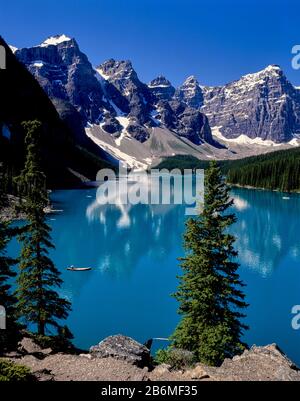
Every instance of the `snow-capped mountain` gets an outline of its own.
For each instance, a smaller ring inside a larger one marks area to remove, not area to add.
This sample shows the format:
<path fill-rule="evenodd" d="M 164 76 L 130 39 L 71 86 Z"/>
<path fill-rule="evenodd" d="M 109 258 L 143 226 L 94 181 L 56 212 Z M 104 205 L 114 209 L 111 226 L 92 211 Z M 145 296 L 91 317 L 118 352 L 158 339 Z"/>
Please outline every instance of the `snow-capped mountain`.
<path fill-rule="evenodd" d="M 216 128 L 220 135 L 228 139 L 234 139 L 243 135 L 252 139 L 259 138 L 264 141 L 267 140 L 277 143 L 288 142 L 300 133 L 300 91 L 294 87 L 287 79 L 279 66 L 275 65 L 271 65 L 261 71 L 256 73 L 243 76 L 240 80 L 233 82 L 221 87 L 203 87 L 204 104 L 201 110 L 208 116 L 211 127 Z"/>
<path fill-rule="evenodd" d="M 17 49 L 11 49 L 0 35 L 0 45 L 6 49 L 6 60 L 7 68 L 0 76 L 0 96 L 1 100 L 0 115 L 0 160 L 7 163 L 15 174 L 18 174 L 24 163 L 24 130 L 21 123 L 30 120 L 40 120 L 43 124 L 41 145 L 42 165 L 47 177 L 47 182 L 50 187 L 76 187 L 81 184 L 83 179 L 93 180 L 100 166 L 111 166 L 112 158 L 88 138 L 83 127 L 82 118 L 74 108 L 72 115 L 72 129 L 68 129 L 67 123 L 60 118 L 55 107 L 32 74 L 17 59 L 14 53 Z"/>
<path fill-rule="evenodd" d="M 69 37 L 63 34 L 62 35 L 58 35 L 51 37 L 48 38 L 39 46 L 43 47 L 47 47 L 50 45 L 57 45 L 64 42 L 70 41 L 73 40 Z"/>
<path fill-rule="evenodd" d="M 214 143 L 207 119 L 201 111 L 194 109 L 174 98 L 175 88 L 163 77 L 158 77 L 148 85 L 141 82 L 130 61 L 118 61 L 111 59 L 94 68 L 89 61 L 86 55 L 81 52 L 75 39 L 62 35 L 47 38 L 41 45 L 30 48 L 16 50 L 15 55 L 35 77 L 51 99 L 62 117 L 67 119 L 70 126 L 75 120 L 74 129 L 77 129 L 79 115 L 81 120 L 81 124 L 88 129 L 95 126 L 99 134 L 106 137 L 105 141 L 113 140 L 114 144 L 119 147 L 126 137 L 142 143 L 148 141 L 156 127 L 170 131 L 177 139 L 181 137 L 197 145 L 206 142 L 214 145 Z"/>
<path fill-rule="evenodd" d="M 97 78 L 96 73 L 85 55 L 81 52 L 75 39 L 72 39 L 64 35 L 47 38 L 43 43 L 35 47 L 19 49 L 15 51 L 16 57 L 20 60 L 35 77 L 51 99 L 60 100 L 59 104 L 61 108 L 63 104 L 70 103 L 80 114 L 84 125 L 88 122 L 95 123 L 101 120 L 101 111 L 105 108 L 112 109 L 104 97 L 102 87 Z"/>
<path fill-rule="evenodd" d="M 270 66 L 258 73 L 246 75 L 239 80 L 220 87 L 201 86 L 194 76 L 188 77 L 182 85 L 176 89 L 164 76 L 158 76 L 147 85 L 140 80 L 130 61 L 119 61 L 111 59 L 94 68 L 85 54 L 81 52 L 76 40 L 65 35 L 59 35 L 47 39 L 38 46 L 22 49 L 14 49 L 15 55 L 35 77 L 51 99 L 60 115 L 82 140 L 82 131 L 96 144 L 118 159 L 127 160 L 129 154 L 131 165 L 148 165 L 157 159 L 175 154 L 193 154 L 202 158 L 218 158 L 239 157 L 266 151 L 266 146 L 294 141 L 293 145 L 298 144 L 296 137 L 300 132 L 300 90 L 290 84 L 278 66 Z"/>
<path fill-rule="evenodd" d="M 59 113 L 65 113 L 66 103 L 73 106 L 80 114 L 84 125 L 96 125 L 116 139 L 121 138 L 124 133 L 142 143 L 150 138 L 152 128 L 159 126 L 174 130 L 177 135 L 188 139 L 197 144 L 206 141 L 213 144 L 211 133 L 205 117 L 200 111 L 188 110 L 186 105 L 179 103 L 164 105 L 161 100 L 167 101 L 172 100 L 175 90 L 165 78 L 159 77 L 147 85 L 141 82 L 130 61 L 118 61 L 111 59 L 93 69 L 88 59 L 80 50 L 75 39 L 70 38 L 65 35 L 60 35 L 46 39 L 41 45 L 26 49 L 18 49 L 15 53 L 18 58 L 36 78 L 58 108 Z M 160 119 L 160 112 L 165 113 L 164 107 L 167 107 L 166 114 L 171 114 L 170 119 L 166 118 L 166 126 Z"/>

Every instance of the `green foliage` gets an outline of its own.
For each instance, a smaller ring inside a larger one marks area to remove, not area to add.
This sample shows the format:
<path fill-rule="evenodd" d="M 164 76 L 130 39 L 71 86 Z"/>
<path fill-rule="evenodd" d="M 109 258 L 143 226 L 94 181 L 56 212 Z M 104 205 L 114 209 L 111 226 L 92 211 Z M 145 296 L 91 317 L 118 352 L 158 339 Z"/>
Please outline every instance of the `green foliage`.
<path fill-rule="evenodd" d="M 6 250 L 7 246 L 13 235 L 13 231 L 10 226 L 9 222 L 2 222 L 0 219 L 0 305 L 5 307 L 6 313 L 6 330 L 0 330 L 0 354 L 5 350 L 8 350 L 14 347 L 18 340 L 18 335 L 19 327 L 15 318 L 15 310 L 14 305 L 16 300 L 12 293 L 10 280 L 17 275 L 13 270 L 13 266 L 15 265 L 16 261 L 8 256 Z M 3 184 L 2 164 L 0 167 L 0 209 L 7 205 L 7 200 L 3 188 L 2 182 Z"/>
<path fill-rule="evenodd" d="M 177 156 L 172 156 L 164 158 L 156 167 L 156 168 L 161 169 L 166 168 L 170 170 L 173 169 L 177 169 L 177 168 L 181 170 L 188 169 L 204 169 L 208 167 L 209 163 L 209 161 L 201 160 L 193 156 L 189 155 L 175 155 Z"/>
<path fill-rule="evenodd" d="M 186 231 L 184 235 L 184 245 L 186 252 L 186 256 L 180 259 L 183 275 L 179 277 L 180 283 L 177 291 L 174 295 L 179 302 L 179 313 L 183 316 L 173 336 L 173 347 L 182 348 L 193 352 L 199 361 L 211 365 L 218 365 L 227 357 L 231 357 L 241 352 L 246 346 L 240 339 L 243 332 L 247 327 L 239 320 L 245 316 L 240 311 L 248 305 L 244 301 L 244 295 L 241 289 L 243 285 L 237 272 L 239 265 L 234 261 L 237 254 L 234 248 L 235 237 L 228 233 L 228 228 L 236 221 L 235 214 L 225 212 L 233 205 L 229 195 L 229 189 L 223 181 L 221 169 L 212 161 L 205 175 L 205 187 L 203 211 L 197 217 L 189 219 L 186 224 Z"/>
<path fill-rule="evenodd" d="M 4 360 L 0 358 L 0 382 L 11 382 L 9 381 L 18 382 L 26 382 L 34 380 L 34 378 L 30 371 L 27 367 L 19 365 L 17 365 L 9 361 Z"/>
<path fill-rule="evenodd" d="M 17 295 L 18 300 L 17 309 L 20 316 L 27 322 L 36 323 L 39 335 L 45 335 L 46 326 L 60 327 L 57 321 L 66 318 L 70 309 L 70 304 L 67 300 L 60 298 L 54 287 L 61 287 L 62 281 L 59 272 L 48 256 L 48 249 L 55 248 L 51 242 L 50 228 L 47 224 L 44 209 L 49 204 L 46 186 L 46 178 L 40 166 L 40 148 L 39 143 L 40 137 L 41 123 L 37 121 L 33 121 L 22 124 L 27 133 L 25 142 L 27 149 L 27 154 L 25 166 L 16 182 L 20 194 L 25 200 L 20 203 L 20 208 L 25 214 L 28 222 L 19 237 L 19 239 L 23 244 L 20 258 Z"/>
<path fill-rule="evenodd" d="M 48 336 L 36 334 L 32 334 L 31 336 L 35 343 L 42 348 L 51 348 L 55 352 L 76 352 L 75 348 L 72 343 L 73 336 L 67 326 L 58 327 L 58 334 L 54 336 Z"/>
<path fill-rule="evenodd" d="M 300 148 L 282 151 L 278 151 L 268 154 L 249 158 L 233 162 L 228 167 L 227 180 L 232 184 L 237 184 L 243 186 L 249 186 L 273 190 L 287 191 L 288 192 L 300 190 Z"/>
<path fill-rule="evenodd" d="M 193 367 L 196 362 L 196 358 L 192 352 L 185 350 L 170 347 L 166 349 L 162 349 L 158 350 L 155 356 L 154 362 L 157 364 L 167 364 L 171 366 L 171 369 L 177 370 L 182 369 Z"/>
<path fill-rule="evenodd" d="M 262 155 L 249 157 L 243 159 L 233 160 L 223 160 L 217 162 L 221 169 L 223 174 L 227 176 L 227 181 L 232 184 L 275 190 L 291 192 L 300 190 L 300 147 L 294 149 L 277 151 Z M 193 169 L 207 169 L 209 162 L 199 160 L 192 156 L 176 156 L 165 158 L 156 168 L 167 168 L 169 169 L 178 168 L 182 170 L 186 168 Z"/>

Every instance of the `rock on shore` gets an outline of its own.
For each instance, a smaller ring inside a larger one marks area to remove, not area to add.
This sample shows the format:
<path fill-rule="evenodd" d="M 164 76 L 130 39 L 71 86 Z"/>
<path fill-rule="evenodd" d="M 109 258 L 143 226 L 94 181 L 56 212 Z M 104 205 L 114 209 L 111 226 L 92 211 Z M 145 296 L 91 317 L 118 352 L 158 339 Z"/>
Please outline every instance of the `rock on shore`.
<path fill-rule="evenodd" d="M 25 338 L 21 342 L 17 351 L 5 356 L 16 363 L 29 367 L 39 381 L 168 381 L 269 381 L 300 381 L 300 370 L 284 354 L 275 344 L 260 347 L 254 346 L 242 354 L 231 359 L 226 359 L 220 367 L 211 367 L 198 363 L 194 367 L 180 371 L 171 370 L 169 365 L 159 365 L 153 369 L 150 365 L 150 352 L 145 346 L 128 337 L 119 335 L 109 337 L 96 346 L 92 347 L 89 353 L 75 355 L 60 353 L 55 353 L 50 349 L 44 349 L 33 343 L 32 339 Z"/>
<path fill-rule="evenodd" d="M 90 348 L 90 355 L 94 358 L 106 358 L 111 357 L 119 360 L 123 360 L 127 362 L 142 368 L 150 365 L 150 350 L 136 341 L 129 337 L 124 336 L 120 335 L 115 335 L 107 338 L 102 341 L 97 345 Z"/>

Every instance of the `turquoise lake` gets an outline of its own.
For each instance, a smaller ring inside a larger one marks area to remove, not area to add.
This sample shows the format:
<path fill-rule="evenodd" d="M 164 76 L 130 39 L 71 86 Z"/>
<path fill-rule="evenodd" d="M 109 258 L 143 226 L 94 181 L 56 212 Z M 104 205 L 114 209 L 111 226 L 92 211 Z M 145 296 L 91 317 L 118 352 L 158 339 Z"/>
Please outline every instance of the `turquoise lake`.
<path fill-rule="evenodd" d="M 62 210 L 49 218 L 56 250 L 50 252 L 52 258 L 61 272 L 64 283 L 60 293 L 72 302 L 73 309 L 67 322 L 75 337 L 74 343 L 79 347 L 88 348 L 109 335 L 121 333 L 132 337 L 141 342 L 154 337 L 169 337 L 178 322 L 177 303 L 170 295 L 177 289 L 176 275 L 180 273 L 177 258 L 183 255 L 182 238 L 186 216 L 184 206 L 158 206 L 138 205 L 129 209 L 115 206 L 98 206 L 95 202 L 96 189 L 80 190 L 54 191 L 51 196 L 56 209 Z M 300 303 L 300 244 L 299 227 L 300 195 L 289 195 L 289 199 L 284 199 L 285 195 L 280 193 L 256 190 L 236 189 L 231 193 L 235 199 L 235 212 L 239 220 L 230 230 L 237 236 L 236 246 L 239 252 L 240 274 L 247 286 L 245 290 L 249 305 L 246 322 L 250 327 L 244 338 L 248 344 L 264 345 L 275 342 L 300 366 L 300 330 L 294 330 L 291 325 L 292 317 L 291 308 Z M 70 265 L 91 266 L 94 270 L 87 272 L 70 272 L 65 269 Z M 10 251 L 17 255 L 19 247 L 15 240 L 10 246 Z"/>

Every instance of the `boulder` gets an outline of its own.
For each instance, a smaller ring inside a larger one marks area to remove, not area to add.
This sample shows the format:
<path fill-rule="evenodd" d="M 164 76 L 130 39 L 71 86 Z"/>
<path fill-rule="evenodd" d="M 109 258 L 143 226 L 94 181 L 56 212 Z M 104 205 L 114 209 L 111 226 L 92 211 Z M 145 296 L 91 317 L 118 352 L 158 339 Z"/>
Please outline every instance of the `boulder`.
<path fill-rule="evenodd" d="M 51 382 L 55 381 L 55 378 L 51 371 L 51 370 L 46 369 L 42 369 L 34 372 L 34 374 L 35 378 L 39 381 L 48 382 L 50 381 Z"/>
<path fill-rule="evenodd" d="M 207 367 L 204 365 L 200 363 L 199 363 L 192 369 L 187 370 L 184 374 L 184 377 L 190 380 L 199 380 L 208 379 L 210 376 L 207 371 Z"/>
<path fill-rule="evenodd" d="M 300 372 L 296 365 L 286 357 L 286 356 L 275 343 L 267 346 L 254 346 L 249 350 L 244 351 L 243 355 L 236 356 L 232 359 L 226 359 L 219 368 L 212 368 L 208 367 L 205 369 L 209 375 L 211 377 L 215 380 L 226 381 L 300 381 Z"/>
<path fill-rule="evenodd" d="M 142 368 L 146 366 L 150 366 L 151 357 L 150 356 L 150 351 L 148 348 L 129 337 L 121 335 L 115 335 L 106 338 L 97 345 L 90 348 L 90 353 L 93 358 L 106 358 L 111 357 L 116 359 L 123 360 L 129 363 L 137 366 Z"/>
<path fill-rule="evenodd" d="M 45 357 L 53 352 L 51 348 L 48 348 L 44 349 L 37 344 L 32 339 L 28 337 L 24 337 L 18 344 L 18 352 L 23 355 L 31 355 L 35 356 L 40 359 L 41 359 Z"/>

